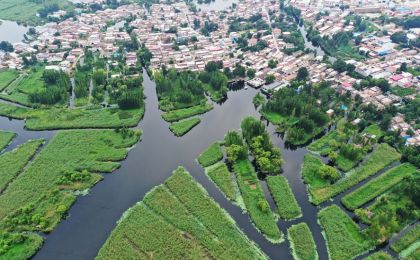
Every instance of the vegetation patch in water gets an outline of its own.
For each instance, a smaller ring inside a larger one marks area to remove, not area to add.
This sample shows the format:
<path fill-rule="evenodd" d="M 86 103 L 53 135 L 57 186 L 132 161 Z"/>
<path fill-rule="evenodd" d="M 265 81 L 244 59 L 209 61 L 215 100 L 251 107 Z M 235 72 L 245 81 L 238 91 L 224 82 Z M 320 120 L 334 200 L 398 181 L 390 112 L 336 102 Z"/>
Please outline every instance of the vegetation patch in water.
<path fill-rule="evenodd" d="M 144 199 L 126 212 L 99 252 L 97 259 L 132 258 L 147 258 L 152 256 L 157 259 L 180 259 L 185 257 L 201 259 L 205 258 L 248 259 L 267 259 L 266 255 L 259 250 L 256 245 L 245 236 L 233 220 L 181 166 L 173 174 L 165 183 L 155 188 L 146 195 Z"/>
<path fill-rule="evenodd" d="M 285 176 L 268 176 L 266 179 L 268 187 L 273 198 L 276 204 L 278 213 L 279 213 L 280 217 L 287 220 L 294 219 L 302 215 L 301 209 L 298 204 Z"/>
<path fill-rule="evenodd" d="M 120 166 L 117 162 L 127 157 L 128 149 L 138 141 L 140 133 L 129 130 L 118 133 L 113 130 L 79 130 L 58 132 L 35 158 L 7 187 L 0 196 L 0 230 L 11 232 L 37 231 L 50 232 L 66 214 L 76 198 L 75 191 L 88 189 L 103 177 L 93 172 L 111 172 Z M 28 252 L 31 256 L 34 252 Z"/>
<path fill-rule="evenodd" d="M 169 111 L 162 114 L 162 116 L 165 121 L 172 122 L 178 121 L 187 118 L 197 115 L 202 114 L 207 112 L 213 108 L 213 105 L 206 103 L 207 104 L 203 104 L 187 108 L 184 108 L 176 110 Z"/>
<path fill-rule="evenodd" d="M 0 152 L 8 146 L 12 140 L 16 137 L 16 133 L 3 131 L 0 131 Z"/>
<path fill-rule="evenodd" d="M 316 248 L 315 242 L 312 235 L 311 231 L 306 223 L 298 223 L 300 224 L 292 225 L 288 230 L 288 238 L 292 252 L 293 258 L 296 260 L 314 260 L 318 259 L 318 254 Z"/>
<path fill-rule="evenodd" d="M 359 188 L 343 197 L 342 202 L 347 208 L 352 210 L 356 209 L 360 207 L 371 200 L 385 192 L 392 187 L 401 181 L 406 177 L 416 173 L 417 169 L 409 163 L 405 163 L 389 170 L 377 177 L 371 180 Z"/>
<path fill-rule="evenodd" d="M 317 205 L 331 198 L 348 189 L 372 175 L 374 175 L 385 167 L 396 161 L 400 159 L 401 155 L 393 148 L 386 144 L 379 144 L 378 146 L 360 166 L 354 169 L 349 172 L 342 178 L 333 184 L 322 188 L 317 189 L 313 191 L 313 202 Z"/>
<path fill-rule="evenodd" d="M 333 260 L 345 260 L 352 259 L 371 248 L 373 244 L 365 234 L 361 232 L 359 226 L 344 212 L 337 206 L 333 205 L 325 208 L 318 212 L 318 218 L 324 233 L 328 251 L 329 258 Z"/>
<path fill-rule="evenodd" d="M 221 146 L 219 142 L 215 142 L 210 146 L 201 154 L 199 155 L 198 160 L 201 166 L 206 167 L 207 167 L 216 163 L 223 159 L 223 154 Z"/>
<path fill-rule="evenodd" d="M 378 251 L 380 252 L 376 252 L 371 255 L 370 255 L 363 259 L 365 260 L 391 260 L 393 259 L 390 255 L 383 251 Z"/>
<path fill-rule="evenodd" d="M 17 71 L 18 70 L 1 70 L 0 73 L 0 92 L 1 92 L 12 82 L 17 78 L 19 74 Z"/>
<path fill-rule="evenodd" d="M 190 118 L 192 119 L 188 119 L 180 121 L 173 123 L 169 126 L 169 128 L 175 135 L 179 137 L 184 135 L 201 122 L 200 118 Z"/>
<path fill-rule="evenodd" d="M 4 154 L 0 155 L 0 194 L 6 187 L 23 169 L 27 165 L 29 161 L 34 155 L 42 144 L 44 140 L 33 140 L 19 146 L 13 150 Z"/>
<path fill-rule="evenodd" d="M 270 241 L 278 243 L 283 242 L 283 235 L 277 226 L 275 217 L 265 197 L 264 193 L 251 163 L 246 159 L 237 161 L 234 165 L 234 171 L 237 179 L 238 185 L 246 207 L 251 219 L 255 225 Z"/>
<path fill-rule="evenodd" d="M 205 167 L 205 171 L 207 175 L 224 194 L 229 200 L 236 202 L 238 202 L 238 196 L 240 196 L 239 192 L 235 183 L 234 184 L 235 181 L 232 177 L 227 167 L 223 162 L 220 162 L 206 168 Z"/>
<path fill-rule="evenodd" d="M 417 225 L 401 237 L 398 240 L 391 244 L 390 248 L 397 253 L 400 253 L 411 245 L 417 241 L 420 241 L 420 224 L 415 224 Z"/>

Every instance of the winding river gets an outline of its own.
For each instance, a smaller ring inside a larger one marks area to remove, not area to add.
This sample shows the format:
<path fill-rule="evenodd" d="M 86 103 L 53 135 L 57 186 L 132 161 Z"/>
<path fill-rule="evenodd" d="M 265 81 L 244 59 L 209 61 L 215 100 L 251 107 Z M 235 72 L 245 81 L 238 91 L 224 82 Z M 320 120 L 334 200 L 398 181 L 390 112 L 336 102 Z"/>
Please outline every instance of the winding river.
<path fill-rule="evenodd" d="M 252 225 L 247 214 L 242 213 L 241 209 L 229 202 L 205 175 L 203 170 L 195 160 L 198 155 L 211 144 L 218 140 L 222 140 L 227 131 L 240 128 L 240 121 L 247 116 L 259 117 L 258 111 L 253 106 L 252 99 L 258 91 L 252 88 L 228 92 L 228 99 L 222 105 L 215 104 L 215 108 L 209 112 L 201 116 L 202 122 L 182 138 L 175 137 L 168 128 L 169 124 L 161 118 L 154 82 L 144 73 L 144 83 L 146 98 L 146 110 L 144 118 L 138 126 L 143 132 L 142 139 L 129 153 L 128 158 L 121 163 L 121 168 L 110 174 L 105 174 L 105 179 L 93 187 L 88 195 L 79 197 L 69 212 L 69 217 L 61 222 L 57 228 L 50 234 L 45 235 L 46 239 L 44 245 L 33 259 L 93 259 L 111 232 L 115 227 L 118 220 L 127 209 L 142 199 L 144 195 L 154 187 L 165 181 L 176 167 L 182 165 L 200 182 L 214 199 L 231 214 L 243 231 L 262 248 L 271 259 L 292 259 L 287 240 L 279 245 L 270 244 Z M 268 124 L 268 129 L 275 145 L 282 149 L 284 161 L 283 167 L 283 175 L 287 178 L 299 204 L 302 209 L 303 216 L 293 221 L 278 221 L 278 227 L 287 235 L 287 228 L 296 223 L 306 222 L 312 231 L 320 259 L 328 259 L 324 238 L 316 218 L 319 208 L 309 203 L 306 188 L 300 176 L 300 170 L 304 155 L 308 152 L 305 148 L 291 149 L 285 146 L 283 138 L 275 133 L 275 127 Z M 36 132 L 24 130 L 24 122 L 0 117 L 1 129 L 17 132 L 18 136 L 8 149 L 11 149 L 29 139 L 42 138 L 49 140 L 55 131 L 42 131 Z M 335 199 L 322 205 L 326 206 L 340 200 L 343 195 L 339 195 Z M 267 195 L 269 194 L 265 181 L 260 181 Z M 274 203 L 270 196 L 266 196 L 273 208 Z M 363 182 L 355 187 L 359 187 Z"/>

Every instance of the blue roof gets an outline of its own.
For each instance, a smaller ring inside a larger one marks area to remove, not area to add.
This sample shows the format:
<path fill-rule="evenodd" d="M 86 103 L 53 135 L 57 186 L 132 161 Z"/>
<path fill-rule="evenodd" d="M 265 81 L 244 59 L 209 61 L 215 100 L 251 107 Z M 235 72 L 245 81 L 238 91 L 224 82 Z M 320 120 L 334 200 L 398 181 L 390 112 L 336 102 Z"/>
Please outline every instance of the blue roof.
<path fill-rule="evenodd" d="M 341 109 L 343 110 L 347 110 L 349 108 L 347 106 L 343 104 L 342 106 L 341 104 Z"/>

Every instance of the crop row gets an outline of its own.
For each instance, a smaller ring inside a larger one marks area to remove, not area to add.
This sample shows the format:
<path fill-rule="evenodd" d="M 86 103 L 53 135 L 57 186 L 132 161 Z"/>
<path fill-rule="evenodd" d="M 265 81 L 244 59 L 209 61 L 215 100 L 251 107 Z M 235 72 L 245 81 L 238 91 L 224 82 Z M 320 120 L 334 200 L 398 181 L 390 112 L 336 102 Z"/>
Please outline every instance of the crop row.
<path fill-rule="evenodd" d="M 272 195 L 277 207 L 277 210 L 281 218 L 288 220 L 293 219 L 298 217 L 302 214 L 301 210 L 289 185 L 287 180 L 284 176 L 280 176 L 269 176 L 266 178 L 267 184 L 271 194 Z"/>

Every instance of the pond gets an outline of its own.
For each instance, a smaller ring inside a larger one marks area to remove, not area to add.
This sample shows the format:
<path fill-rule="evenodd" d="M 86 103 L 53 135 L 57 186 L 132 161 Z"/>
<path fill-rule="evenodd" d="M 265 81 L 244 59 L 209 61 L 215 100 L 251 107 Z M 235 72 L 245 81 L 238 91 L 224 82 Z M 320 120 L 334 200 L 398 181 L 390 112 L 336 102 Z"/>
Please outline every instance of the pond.
<path fill-rule="evenodd" d="M 233 3 L 238 3 L 238 0 L 213 0 L 208 3 L 205 3 L 204 1 L 200 4 L 196 1 L 195 3 L 197 7 L 197 9 L 201 9 L 203 11 L 219 11 L 226 10 L 230 7 L 231 7 Z"/>
<path fill-rule="evenodd" d="M 16 22 L 4 20 L 0 20 L 0 41 L 7 41 L 13 44 L 21 41 L 24 40 L 24 35 L 29 29 L 29 27 L 26 27 L 22 25 L 17 24 Z"/>

